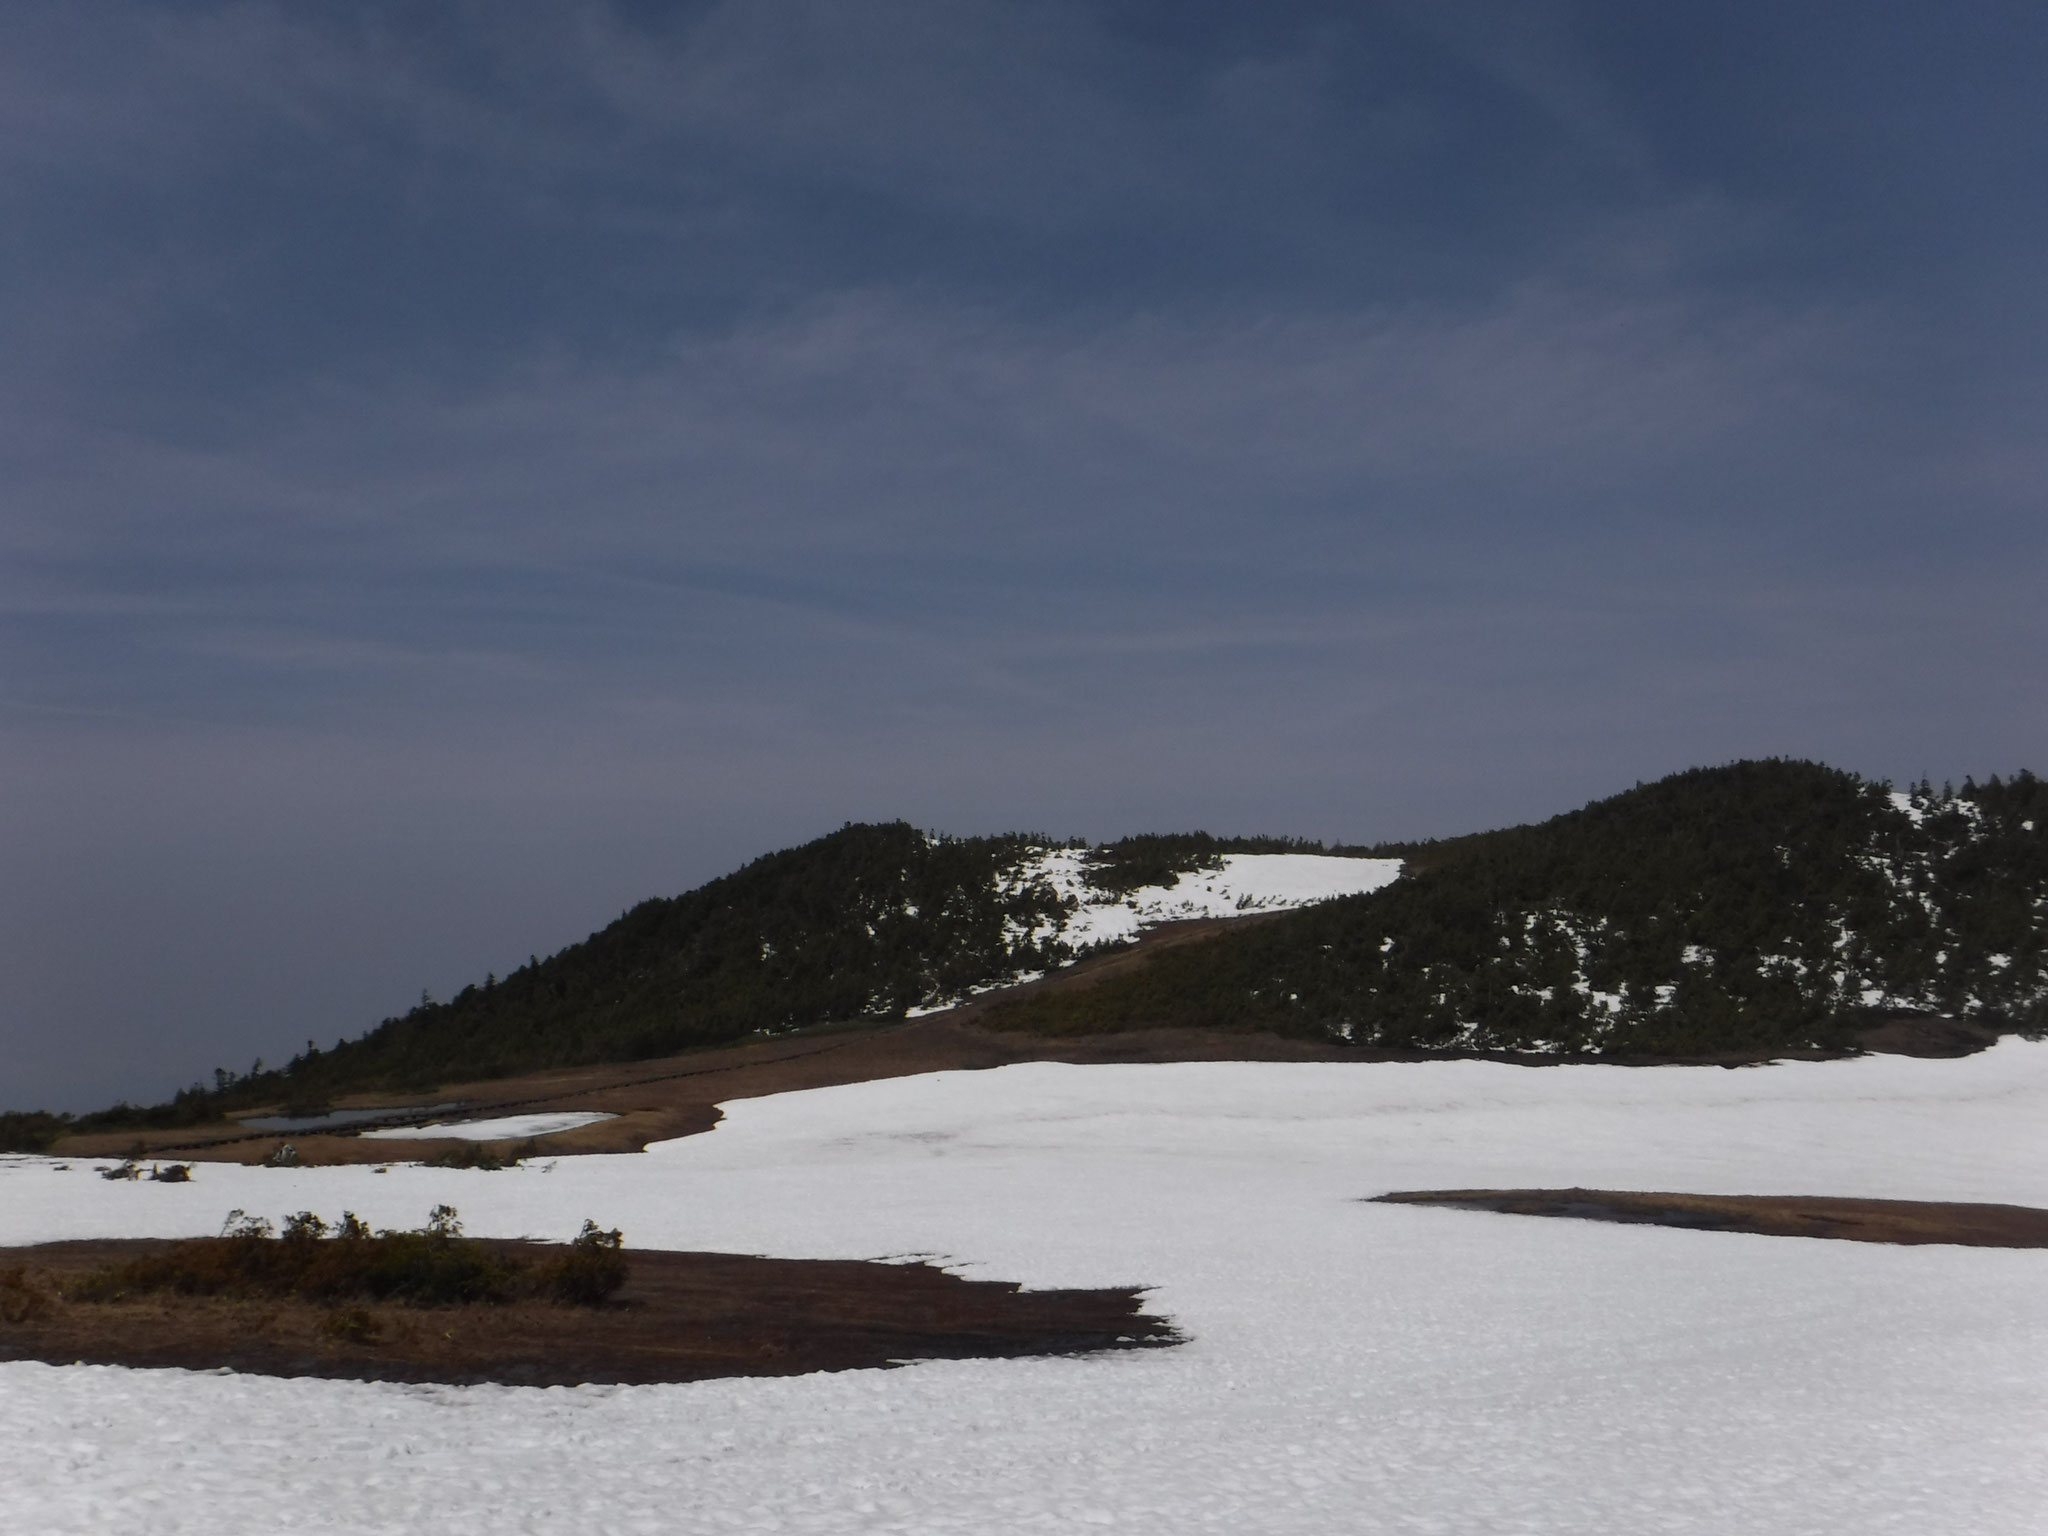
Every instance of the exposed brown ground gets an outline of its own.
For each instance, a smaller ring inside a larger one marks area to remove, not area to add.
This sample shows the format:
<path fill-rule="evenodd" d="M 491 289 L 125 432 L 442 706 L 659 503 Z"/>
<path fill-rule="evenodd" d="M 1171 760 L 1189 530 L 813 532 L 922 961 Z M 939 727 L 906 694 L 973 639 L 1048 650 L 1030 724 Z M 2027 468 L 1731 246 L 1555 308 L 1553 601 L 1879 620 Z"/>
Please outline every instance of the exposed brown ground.
<path fill-rule="evenodd" d="M 1987 1049 L 2000 1038 L 1998 1031 L 1964 1020 L 1923 1017 L 1902 1017 L 1889 1020 L 1864 1031 L 1858 1039 L 1864 1051 L 1927 1058 L 1959 1058 Z"/>
<path fill-rule="evenodd" d="M 425 1096 L 359 1095 L 336 1101 L 335 1109 L 408 1108 L 458 1102 L 464 1119 L 555 1109 L 601 1111 L 619 1118 L 543 1138 L 530 1150 L 548 1156 L 642 1150 L 648 1143 L 710 1130 L 720 1119 L 719 1102 L 945 1070 L 978 1070 L 1027 1061 L 1094 1063 L 1218 1060 L 1345 1061 L 1432 1059 L 1447 1053 L 1384 1051 L 1254 1032 L 1164 1027 L 1101 1035 L 1053 1038 L 991 1029 L 982 1022 L 996 1004 L 1040 992 L 1085 989 L 1150 962 L 1160 951 L 1209 939 L 1226 929 L 1269 920 L 1273 914 L 1161 924 L 1128 949 L 1092 958 L 1033 982 L 991 992 L 942 1014 L 900 1024 L 841 1026 L 641 1062 L 552 1070 L 498 1080 L 447 1084 Z M 446 1155 L 466 1144 L 446 1139 L 364 1139 L 351 1135 L 254 1133 L 223 1126 L 63 1138 L 50 1151 L 63 1157 L 262 1163 L 288 1141 L 302 1165 L 420 1161 Z M 1919 1056 L 1960 1056 L 1993 1044 L 1997 1033 L 1966 1022 L 1899 1018 L 1864 1032 L 1868 1050 Z M 1822 1057 L 1836 1052 L 1729 1053 L 1704 1060 L 1733 1067 L 1789 1056 Z M 1569 1058 L 1478 1053 L 1531 1066 L 1555 1064 Z M 513 1155 L 515 1142 L 487 1144 L 497 1156 Z"/>
<path fill-rule="evenodd" d="M 986 1069 L 1023 1061 L 1138 1062 L 1193 1060 L 1360 1060 L 1361 1052 L 1335 1044 L 1229 1031 L 1165 1029 L 1058 1040 L 986 1029 L 978 1022 L 993 1003 L 1045 989 L 1085 988 L 1148 960 L 1157 951 L 1206 938 L 1228 925 L 1260 921 L 1257 916 L 1160 925 L 1129 949 L 1087 960 L 1037 981 L 989 993 L 950 1011 L 902 1024 L 839 1027 L 634 1063 L 561 1069 L 490 1081 L 446 1084 L 429 1094 L 408 1097 L 365 1095 L 336 1100 L 335 1109 L 393 1108 L 460 1102 L 465 1119 L 555 1109 L 614 1113 L 618 1119 L 541 1139 L 536 1150 L 545 1155 L 638 1151 L 650 1142 L 710 1130 L 720 1119 L 719 1102 L 937 1071 Z M 357 1136 L 255 1133 L 229 1126 L 63 1138 L 50 1150 L 56 1157 L 261 1162 L 288 1141 L 303 1165 L 425 1160 L 463 1145 L 449 1140 L 362 1139 Z M 491 1146 L 509 1154 L 513 1142 Z"/>
<path fill-rule="evenodd" d="M 1143 1313 L 1135 1290 L 1023 1291 L 1008 1283 L 967 1280 L 921 1263 L 781 1260 L 723 1254 L 628 1250 L 629 1280 L 613 1301 L 595 1308 L 534 1301 L 446 1308 L 369 1305 L 367 1338 L 339 1337 L 329 1325 L 349 1308 L 166 1295 L 104 1303 L 64 1300 L 63 1286 L 94 1269 L 171 1246 L 146 1239 L 0 1248 L 0 1358 L 242 1371 L 274 1375 L 427 1382 L 549 1385 L 662 1382 L 873 1367 L 919 1358 L 990 1358 L 1160 1346 L 1179 1342 L 1169 1323 Z M 492 1244 L 531 1254 L 532 1244 Z"/>
<path fill-rule="evenodd" d="M 2014 1248 L 2048 1248 L 2048 1210 L 2013 1205 L 1854 1199 L 1810 1196 L 1720 1196 L 1651 1192 L 1623 1192 L 1574 1188 L 1561 1190 L 1463 1190 L 1394 1192 L 1376 1198 L 1379 1202 L 1477 1209 L 1512 1214 L 1908 1245 L 1935 1244 Z"/>

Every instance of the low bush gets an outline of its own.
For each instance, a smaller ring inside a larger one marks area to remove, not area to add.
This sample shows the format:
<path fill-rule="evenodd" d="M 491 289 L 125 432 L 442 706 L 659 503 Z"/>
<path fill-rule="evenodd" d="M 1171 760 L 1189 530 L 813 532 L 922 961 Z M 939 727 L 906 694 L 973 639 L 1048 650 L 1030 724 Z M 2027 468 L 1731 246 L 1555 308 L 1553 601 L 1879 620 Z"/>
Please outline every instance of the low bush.
<path fill-rule="evenodd" d="M 60 1137 L 68 1133 L 72 1127 L 72 1116 L 43 1112 L 0 1112 L 0 1152 L 40 1153 L 45 1151 Z"/>
<path fill-rule="evenodd" d="M 530 1138 L 500 1154 L 487 1143 L 462 1142 L 447 1150 L 426 1159 L 426 1165 L 434 1167 L 498 1171 L 516 1166 L 525 1158 L 535 1154 L 535 1142 Z"/>
<path fill-rule="evenodd" d="M 363 1299 L 426 1307 L 503 1303 L 525 1295 L 579 1305 L 598 1305 L 619 1288 L 626 1276 L 622 1234 L 586 1221 L 582 1232 L 559 1257 L 533 1266 L 462 1235 L 460 1219 L 452 1206 L 436 1206 L 422 1229 L 375 1232 L 350 1211 L 334 1226 L 308 1210 L 287 1217 L 280 1232 L 267 1220 L 232 1211 L 219 1237 L 182 1242 L 163 1252 L 98 1270 L 76 1281 L 66 1292 L 72 1300 L 102 1302 L 158 1292 L 243 1299 L 298 1299 L 335 1306 Z"/>
<path fill-rule="evenodd" d="M 581 1232 L 563 1254 L 541 1266 L 535 1278 L 540 1293 L 561 1303 L 576 1305 L 598 1305 L 624 1284 L 627 1272 L 620 1229 L 600 1230 L 594 1222 L 586 1219 Z"/>

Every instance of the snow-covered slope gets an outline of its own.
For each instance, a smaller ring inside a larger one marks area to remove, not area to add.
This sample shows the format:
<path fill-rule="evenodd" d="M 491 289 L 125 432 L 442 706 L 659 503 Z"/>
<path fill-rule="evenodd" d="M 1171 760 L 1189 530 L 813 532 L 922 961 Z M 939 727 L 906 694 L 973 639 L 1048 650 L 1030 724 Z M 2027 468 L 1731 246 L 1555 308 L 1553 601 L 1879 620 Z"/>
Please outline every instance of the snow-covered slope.
<path fill-rule="evenodd" d="M 1336 904 L 1237 932 L 1086 991 L 1033 999 L 1010 1025 L 1064 1032 L 1212 1021 L 1405 1049 L 1467 1049 L 1695 1057 L 1718 1052 L 1847 1047 L 1870 1025 L 1904 1013 L 1970 1019 L 1994 1028 L 2048 1034 L 2048 785 L 2027 774 L 1950 793 L 1921 787 L 1904 794 L 1817 765 L 1772 762 L 1690 771 L 1537 824 L 1456 840 L 1427 853 L 1427 871 L 1364 903 Z"/>
<path fill-rule="evenodd" d="M 1055 898 L 1038 906 L 1046 915 L 1029 924 L 1010 921 L 1004 939 L 1018 966 L 1002 977 L 906 1009 L 911 1018 L 944 1011 L 973 996 L 1045 974 L 1032 959 L 1049 954 L 1065 965 L 1103 946 L 1132 941 L 1157 924 L 1203 918 L 1224 918 L 1299 908 L 1338 897 L 1376 891 L 1400 877 L 1403 861 L 1308 854 L 1232 854 L 1220 856 L 1220 867 L 1180 874 L 1173 885 L 1144 885 L 1121 894 L 1103 890 L 1089 881 L 1089 850 L 1066 848 L 1037 848 L 998 877 L 998 892 L 1004 898 L 1038 888 Z"/>
<path fill-rule="evenodd" d="M 1220 869 L 1183 873 L 1172 886 L 1144 885 L 1120 897 L 1097 889 L 1088 882 L 1085 850 L 1055 849 L 1041 852 L 1021 866 L 1011 878 L 1015 885 L 1046 882 L 1073 905 L 1064 922 L 1043 932 L 1080 950 L 1136 937 L 1143 928 L 1165 922 L 1235 916 L 1300 907 L 1341 896 L 1369 892 L 1389 884 L 1401 874 L 1402 861 L 1303 854 L 1223 854 Z"/>
<path fill-rule="evenodd" d="M 886 1081 L 732 1104 L 720 1129 L 633 1157 L 577 1159 L 507 1171 L 201 1168 L 192 1185 L 112 1183 L 38 1159 L 0 1160 L 0 1239 L 212 1231 L 230 1206 L 274 1217 L 302 1207 L 409 1225 L 445 1201 L 479 1234 L 570 1236 L 585 1216 L 623 1225 L 631 1243 L 803 1256 L 939 1255 L 973 1273 L 1053 1286 L 1142 1282 L 1194 1338 L 1181 1350 L 1094 1358 L 925 1364 L 898 1371 L 620 1389 L 421 1388 L 95 1368 L 0 1365 L 0 1525 L 39 1532 L 694 1532 L 1290 1532 L 2011 1536 L 2038 1531 L 2048 1503 L 2048 1253 L 1865 1245 L 1528 1219 L 1358 1203 L 1390 1188 L 1524 1184 L 2048 1202 L 2048 1045 L 2011 1041 L 1964 1061 L 1875 1058 L 1752 1069 L 1208 1063 L 1134 1067 L 1029 1066 Z"/>

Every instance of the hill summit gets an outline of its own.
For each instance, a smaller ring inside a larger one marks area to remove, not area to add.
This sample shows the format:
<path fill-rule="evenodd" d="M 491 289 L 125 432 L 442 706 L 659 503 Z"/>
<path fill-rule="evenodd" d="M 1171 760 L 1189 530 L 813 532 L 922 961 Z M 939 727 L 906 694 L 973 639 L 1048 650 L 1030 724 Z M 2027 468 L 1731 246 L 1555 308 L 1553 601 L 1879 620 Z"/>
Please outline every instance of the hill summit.
<path fill-rule="evenodd" d="M 1333 849 L 1293 840 L 1144 835 L 1094 847 L 1033 836 L 937 837 L 902 823 L 851 825 L 677 896 L 643 902 L 586 940 L 268 1071 L 218 1072 L 162 1105 L 85 1117 L 0 1115 L 0 1142 L 34 1146 L 65 1130 L 192 1125 L 262 1104 L 311 1111 L 348 1092 L 421 1090 L 549 1068 L 632 1061 L 826 1024 L 873 1025 L 933 1011 L 1061 968 L 1165 920 L 1257 916 L 1080 984 L 992 1000 L 981 1021 L 1001 1029 L 1060 1036 L 1171 1026 L 1261 1031 L 1386 1050 L 1637 1057 L 1844 1048 L 1877 1021 L 1911 1015 L 2035 1033 L 2048 1025 L 2048 787 L 2032 775 L 1902 791 L 1813 763 L 1772 760 L 1690 770 L 1534 825 L 1421 844 Z"/>
<path fill-rule="evenodd" d="M 1352 1043 L 1409 1049 L 1684 1055 L 1846 1045 L 1856 1031 L 1888 1016 L 1931 1015 L 2032 1032 L 2048 1024 L 2042 917 L 2048 906 L 2048 787 L 2030 774 L 1940 791 L 1925 783 L 1903 792 L 1815 764 L 1766 760 L 1684 772 L 1538 824 L 1408 850 L 1413 873 L 1378 893 L 1337 900 L 1167 955 L 1140 971 L 1087 991 L 1015 1004 L 992 1023 L 1061 1033 L 1135 1027 L 1157 1021 L 1326 1035 Z"/>

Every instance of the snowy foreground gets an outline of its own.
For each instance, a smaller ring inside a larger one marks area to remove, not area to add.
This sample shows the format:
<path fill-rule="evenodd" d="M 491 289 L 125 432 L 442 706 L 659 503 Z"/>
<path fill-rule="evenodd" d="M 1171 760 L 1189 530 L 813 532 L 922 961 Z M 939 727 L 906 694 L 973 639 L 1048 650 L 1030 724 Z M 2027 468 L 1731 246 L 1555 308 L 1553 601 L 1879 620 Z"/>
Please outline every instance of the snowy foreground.
<path fill-rule="evenodd" d="M 1961 1062 L 1877 1059 L 1750 1069 L 1254 1064 L 1077 1067 L 1045 1064 L 881 1082 L 737 1103 L 717 1131 L 632 1156 L 574 1159 L 512 1171 L 200 1168 L 190 1186 L 111 1182 L 35 1159 L 0 1160 L 0 1239 L 212 1232 L 230 1206 L 274 1216 L 302 1207 L 410 1226 L 444 1200 L 479 1234 L 569 1236 L 585 1216 L 624 1226 L 631 1243 L 807 1256 L 940 1255 L 965 1271 L 1053 1286 L 1145 1281 L 1194 1340 L 1179 1350 L 1078 1359 L 930 1363 L 893 1371 L 636 1388 L 425 1388 L 99 1368 L 0 1364 L 0 1528 L 46 1533 L 952 1531 L 1611 1533 L 2037 1533 L 2048 1522 L 2048 1252 L 1883 1247 L 1357 1204 L 1387 1188 L 1582 1184 L 1669 1190 L 2048 1202 L 2048 1046 L 2012 1042 Z"/>

